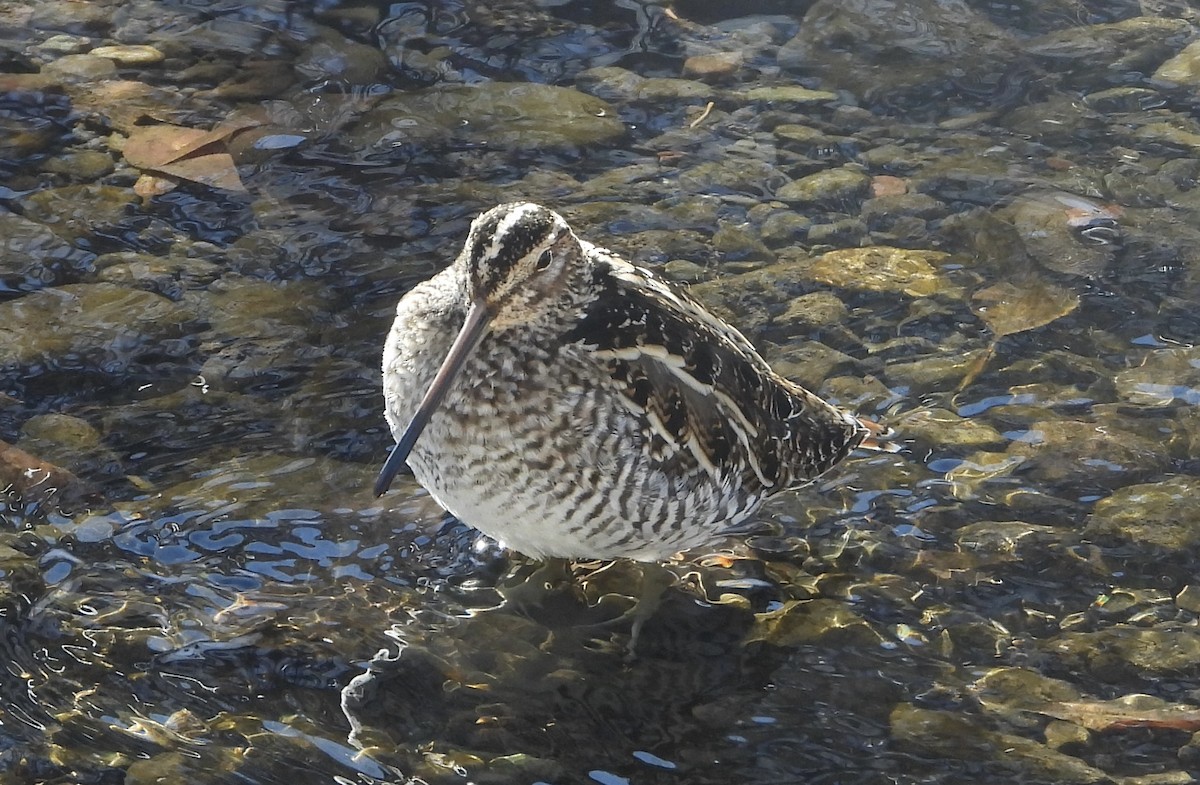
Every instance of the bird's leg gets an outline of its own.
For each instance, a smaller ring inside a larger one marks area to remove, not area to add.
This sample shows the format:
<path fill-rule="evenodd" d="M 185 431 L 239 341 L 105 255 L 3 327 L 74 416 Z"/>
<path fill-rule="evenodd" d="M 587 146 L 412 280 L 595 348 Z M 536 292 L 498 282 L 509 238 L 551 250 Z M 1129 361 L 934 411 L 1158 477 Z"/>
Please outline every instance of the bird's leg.
<path fill-rule="evenodd" d="M 666 591 L 677 582 L 677 576 L 663 564 L 656 562 L 648 562 L 641 565 L 642 580 L 639 595 L 636 599 L 635 604 L 626 615 L 633 620 L 630 639 L 627 647 L 626 660 L 636 659 L 636 650 L 641 631 L 646 623 L 660 608 Z"/>
<path fill-rule="evenodd" d="M 574 578 L 570 560 L 562 558 L 549 558 L 543 561 L 524 561 L 514 566 L 497 584 L 497 590 L 506 601 L 519 609 L 544 606 L 548 592 L 564 584 L 574 586 Z"/>

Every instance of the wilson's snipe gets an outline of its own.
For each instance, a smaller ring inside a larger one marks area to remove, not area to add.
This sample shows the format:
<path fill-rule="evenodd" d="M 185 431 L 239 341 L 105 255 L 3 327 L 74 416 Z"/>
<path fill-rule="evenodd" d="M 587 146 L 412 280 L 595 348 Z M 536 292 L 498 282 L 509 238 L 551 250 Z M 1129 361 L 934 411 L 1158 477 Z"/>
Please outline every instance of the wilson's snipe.
<path fill-rule="evenodd" d="M 659 560 L 718 539 L 754 512 L 766 497 L 808 482 L 881 433 L 882 427 L 837 408 L 775 373 L 742 334 L 661 278 L 577 237 L 559 214 L 534 203 L 509 203 L 489 210 L 474 220 L 462 251 L 452 265 L 401 298 L 383 356 L 386 416 L 397 442 L 378 478 L 374 491 L 381 496 L 405 462 L 437 501 L 457 518 L 520 552 L 535 557 Z"/>

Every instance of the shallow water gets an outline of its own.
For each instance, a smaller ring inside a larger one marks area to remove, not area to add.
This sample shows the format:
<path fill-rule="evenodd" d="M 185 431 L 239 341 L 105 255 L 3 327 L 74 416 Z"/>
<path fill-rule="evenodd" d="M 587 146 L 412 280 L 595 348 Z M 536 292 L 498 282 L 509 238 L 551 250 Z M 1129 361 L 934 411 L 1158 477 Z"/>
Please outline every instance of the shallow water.
<path fill-rule="evenodd" d="M 1200 770 L 1200 587 L 1197 582 L 1200 287 L 1196 11 L 1181 3 L 772 2 L 587 5 L 583 3 L 214 3 L 46 1 L 0 6 L 0 489 L 8 486 L 0 516 L 0 768 L 10 782 L 595 782 L 1191 782 Z M 644 630 L 636 661 L 625 656 L 640 573 L 630 565 L 578 565 L 570 582 L 506 553 L 445 516 L 409 477 L 378 502 L 369 487 L 391 441 L 382 417 L 378 357 L 397 297 L 450 261 L 477 212 L 516 196 L 555 206 L 583 236 L 674 278 L 744 331 L 781 372 L 901 431 L 900 455 L 857 455 L 815 486 L 771 501 L 749 533 L 670 565 L 682 581 Z"/>

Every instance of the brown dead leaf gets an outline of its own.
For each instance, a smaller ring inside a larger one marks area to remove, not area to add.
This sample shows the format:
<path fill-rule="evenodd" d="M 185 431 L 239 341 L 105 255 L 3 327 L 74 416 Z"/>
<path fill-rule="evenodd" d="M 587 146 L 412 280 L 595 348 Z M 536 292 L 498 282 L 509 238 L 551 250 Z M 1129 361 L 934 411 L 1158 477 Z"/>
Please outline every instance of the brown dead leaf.
<path fill-rule="evenodd" d="M 123 150 L 124 157 L 133 166 L 144 169 L 157 169 L 167 165 L 201 146 L 200 141 L 208 138 L 208 132 L 202 130 L 164 124 L 134 128 Z"/>
<path fill-rule="evenodd" d="M 123 154 L 127 161 L 137 168 L 207 185 L 211 187 L 237 191 L 246 191 L 239 177 L 232 156 L 223 149 L 223 141 L 237 131 L 259 124 L 251 120 L 219 126 L 210 131 L 165 124 L 135 128 L 124 147 Z"/>
<path fill-rule="evenodd" d="M 1079 306 L 1079 296 L 1072 291 L 1045 281 L 1030 278 L 1017 284 L 1006 282 L 990 286 L 975 293 L 973 310 L 998 338 L 1038 328 L 1054 321 L 1073 312 Z"/>
<path fill-rule="evenodd" d="M 233 191 L 246 191 L 231 155 L 223 152 L 188 157 L 159 168 L 164 173 L 212 187 Z"/>

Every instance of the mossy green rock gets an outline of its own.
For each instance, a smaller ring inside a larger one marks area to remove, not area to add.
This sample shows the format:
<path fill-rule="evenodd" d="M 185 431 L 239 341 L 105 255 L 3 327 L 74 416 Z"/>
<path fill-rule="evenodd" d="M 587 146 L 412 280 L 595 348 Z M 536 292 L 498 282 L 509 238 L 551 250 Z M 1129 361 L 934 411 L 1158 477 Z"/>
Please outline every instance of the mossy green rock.
<path fill-rule="evenodd" d="M 1002 761 L 1015 772 L 1020 772 L 1016 779 L 1078 784 L 1112 782 L 1103 771 L 1089 766 L 1077 758 L 1060 753 L 1032 740 L 1012 734 L 999 733 L 970 720 L 965 714 L 926 709 L 907 704 L 898 704 L 890 715 L 891 738 L 900 748 L 959 760 L 974 761 L 987 760 Z"/>
<path fill-rule="evenodd" d="M 836 287 L 855 290 L 901 293 L 916 297 L 927 296 L 943 292 L 949 293 L 957 290 L 942 280 L 937 267 L 949 258 L 948 254 L 937 251 L 904 249 L 885 246 L 873 246 L 864 248 L 839 249 L 824 254 L 814 262 L 809 273 L 813 280 Z"/>
<path fill-rule="evenodd" d="M 1093 538 L 1117 537 L 1143 545 L 1178 551 L 1191 551 L 1200 545 L 1200 518 L 1197 514 L 1195 501 L 1200 491 L 1200 478 L 1188 476 L 1177 476 L 1159 482 L 1134 485 L 1119 489 L 1109 497 L 1096 503 L 1083 534 Z"/>
<path fill-rule="evenodd" d="M 1200 87 L 1200 40 L 1188 45 L 1178 54 L 1165 62 L 1154 72 L 1154 79 L 1192 88 Z"/>
<path fill-rule="evenodd" d="M 613 107 L 599 98 L 569 88 L 532 83 L 488 82 L 474 85 L 449 86 L 398 95 L 380 103 L 350 135 L 349 144 L 356 147 L 393 146 L 409 143 L 429 144 L 452 138 L 503 149 L 535 150 L 610 143 L 622 136 L 626 130 Z"/>
<path fill-rule="evenodd" d="M 1188 347 L 1155 350 L 1149 354 L 1141 364 L 1118 373 L 1114 380 L 1117 390 L 1121 397 L 1133 403 L 1143 405 L 1166 405 L 1180 402 L 1194 406 L 1200 403 L 1200 349 Z"/>
<path fill-rule="evenodd" d="M 21 366 L 55 360 L 72 355 L 106 355 L 106 366 L 119 357 L 131 355 L 140 347 L 159 339 L 174 338 L 186 333 L 195 316 L 190 310 L 159 295 L 105 283 L 73 284 L 40 291 L 0 304 L 0 355 L 5 366 Z"/>
<path fill-rule="evenodd" d="M 1122 625 L 1093 632 L 1065 633 L 1045 643 L 1045 648 L 1056 656 L 1063 665 L 1075 670 L 1086 668 L 1095 677 L 1105 681 L 1122 682 L 1133 676 L 1144 679 L 1148 676 L 1193 672 L 1200 663 L 1200 634 L 1192 629 L 1173 629 L 1141 628 Z"/>
<path fill-rule="evenodd" d="M 790 602 L 778 610 L 757 615 L 754 628 L 749 635 L 749 640 L 761 640 L 777 646 L 786 647 L 816 643 L 847 645 L 878 646 L 882 639 L 867 622 L 853 612 L 844 602 L 828 599 L 817 599 L 801 602 Z"/>
<path fill-rule="evenodd" d="M 901 432 L 942 448 L 949 447 L 972 448 L 978 449 L 1001 446 L 1007 441 L 1002 434 L 990 425 L 977 419 L 964 418 L 953 412 L 945 409 L 929 408 L 916 410 L 902 418 L 896 425 Z"/>
<path fill-rule="evenodd" d="M 68 275 L 77 275 L 90 270 L 96 257 L 94 253 L 78 248 L 45 225 L 11 213 L 0 213 L 0 286 L 10 291 L 25 291 L 43 288 L 56 282 Z"/>
<path fill-rule="evenodd" d="M 778 189 L 775 196 L 783 201 L 805 204 L 819 204 L 834 207 L 845 206 L 857 202 L 867 194 L 870 186 L 870 178 L 862 172 L 848 168 L 838 168 L 818 172 L 787 184 Z"/>
<path fill-rule="evenodd" d="M 1096 71 L 1122 72 L 1129 71 L 1147 72 L 1168 57 L 1193 35 L 1191 24 L 1181 19 L 1141 16 L 1105 24 L 1068 26 L 1033 39 L 1025 45 L 1030 53 L 1053 64 L 1056 71 L 1082 71 L 1094 76 Z M 1160 71 L 1168 66 L 1164 63 Z"/>
<path fill-rule="evenodd" d="M 838 96 L 834 93 L 829 91 L 808 89 L 797 85 L 781 85 L 754 88 L 732 96 L 735 99 L 779 105 L 810 106 L 827 104 L 837 100 Z"/>
<path fill-rule="evenodd" d="M 1147 479 L 1156 472 L 1169 469 L 1169 457 L 1160 439 L 1120 425 L 1121 419 L 1114 417 L 1100 417 L 1097 422 L 1070 420 L 1045 420 L 1031 423 L 1009 447 L 1007 452 L 1027 459 L 1021 470 L 1039 480 L 1056 487 L 1074 483 L 1098 484 L 1105 487 L 1132 481 Z"/>
<path fill-rule="evenodd" d="M 848 316 L 848 308 L 835 294 L 825 291 L 806 293 L 790 301 L 786 310 L 774 319 L 774 323 L 788 328 L 811 329 L 841 324 Z"/>

